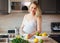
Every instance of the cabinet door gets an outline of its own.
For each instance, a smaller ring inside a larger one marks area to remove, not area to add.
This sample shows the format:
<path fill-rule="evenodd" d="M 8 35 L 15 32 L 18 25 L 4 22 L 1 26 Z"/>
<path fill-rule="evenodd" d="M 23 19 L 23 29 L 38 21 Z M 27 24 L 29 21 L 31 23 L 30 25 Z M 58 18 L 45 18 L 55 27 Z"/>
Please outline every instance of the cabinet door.
<path fill-rule="evenodd" d="M 5 13 L 7 13 L 8 9 L 8 0 L 0 0 L 0 12 Z"/>
<path fill-rule="evenodd" d="M 56 0 L 56 7 L 57 11 L 56 9 L 57 13 L 60 13 L 60 0 Z"/>
<path fill-rule="evenodd" d="M 56 13 L 56 0 L 38 0 L 38 2 L 41 7 L 43 13 Z"/>
<path fill-rule="evenodd" d="M 2 0 L 0 0 L 0 11 L 3 10 L 4 4 L 3 6 Z"/>

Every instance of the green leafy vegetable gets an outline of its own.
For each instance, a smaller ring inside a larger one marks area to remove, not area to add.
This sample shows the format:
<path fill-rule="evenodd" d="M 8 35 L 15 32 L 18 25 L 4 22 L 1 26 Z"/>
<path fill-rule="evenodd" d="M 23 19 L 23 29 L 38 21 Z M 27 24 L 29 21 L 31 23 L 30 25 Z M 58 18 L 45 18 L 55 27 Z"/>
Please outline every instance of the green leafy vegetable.
<path fill-rule="evenodd" d="M 12 43 L 29 43 L 29 41 L 27 40 L 25 40 L 21 38 L 16 38 L 12 40 Z"/>

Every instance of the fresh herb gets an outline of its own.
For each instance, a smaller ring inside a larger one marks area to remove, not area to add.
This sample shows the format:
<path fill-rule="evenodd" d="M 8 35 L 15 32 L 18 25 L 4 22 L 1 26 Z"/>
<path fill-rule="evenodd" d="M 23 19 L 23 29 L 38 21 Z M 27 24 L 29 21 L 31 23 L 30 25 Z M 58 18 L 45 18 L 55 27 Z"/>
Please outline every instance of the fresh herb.
<path fill-rule="evenodd" d="M 21 38 L 16 38 L 12 40 L 12 43 L 29 43 L 29 41 L 27 40 L 25 40 Z"/>

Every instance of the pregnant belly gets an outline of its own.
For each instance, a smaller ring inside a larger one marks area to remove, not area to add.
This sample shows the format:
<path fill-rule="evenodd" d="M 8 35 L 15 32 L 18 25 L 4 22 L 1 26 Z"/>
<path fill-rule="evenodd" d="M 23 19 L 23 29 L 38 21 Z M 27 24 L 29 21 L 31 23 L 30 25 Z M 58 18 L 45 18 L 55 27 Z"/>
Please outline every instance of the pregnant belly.
<path fill-rule="evenodd" d="M 24 32 L 28 34 L 32 33 L 32 32 L 36 31 L 36 28 L 33 26 L 25 26 L 23 29 Z"/>

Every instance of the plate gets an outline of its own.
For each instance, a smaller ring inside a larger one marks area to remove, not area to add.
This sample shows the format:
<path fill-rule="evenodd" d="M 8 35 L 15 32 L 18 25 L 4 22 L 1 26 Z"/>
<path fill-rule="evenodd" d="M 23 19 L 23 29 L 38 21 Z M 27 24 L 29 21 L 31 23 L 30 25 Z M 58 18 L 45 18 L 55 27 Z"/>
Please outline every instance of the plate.
<path fill-rule="evenodd" d="M 40 40 L 40 39 L 47 40 L 48 40 L 48 36 L 38 36 L 34 35 L 35 37 L 36 38 Z"/>

